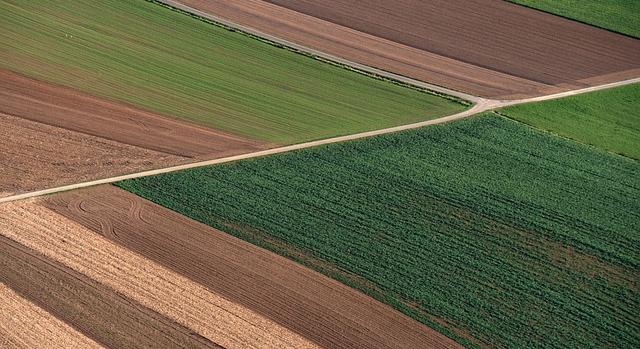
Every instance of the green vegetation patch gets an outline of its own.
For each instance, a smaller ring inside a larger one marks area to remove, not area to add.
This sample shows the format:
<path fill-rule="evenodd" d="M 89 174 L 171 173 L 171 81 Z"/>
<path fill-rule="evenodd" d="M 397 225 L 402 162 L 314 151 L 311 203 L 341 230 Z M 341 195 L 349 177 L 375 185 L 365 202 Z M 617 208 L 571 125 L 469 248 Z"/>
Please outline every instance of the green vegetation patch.
<path fill-rule="evenodd" d="M 74 0 L 52 1 L 9 0 L 0 2 L 0 67 L 45 80 L 77 88 L 97 95 L 131 103 L 144 108 L 253 138 L 279 143 L 293 143 L 415 122 L 447 115 L 466 109 L 460 102 L 371 77 L 282 48 L 146 1 L 104 0 Z"/>
<path fill-rule="evenodd" d="M 610 30 L 636 37 L 640 37 L 640 20 L 638 20 L 640 13 L 640 1 L 636 0 L 509 0 L 512 2 L 555 14 Z"/>
<path fill-rule="evenodd" d="M 553 100 L 519 105 L 501 109 L 500 113 L 517 120 L 539 128 L 620 154 L 640 160 L 640 108 L 638 104 L 640 100 L 640 84 L 631 85 Z"/>
<path fill-rule="evenodd" d="M 438 329 L 469 346 L 561 348 L 640 347 L 640 293 L 638 287 L 640 271 L 640 162 L 549 134 L 492 113 L 453 123 L 216 166 L 120 182 L 116 185 L 204 223 L 294 259 L 388 303 L 416 319 Z"/>

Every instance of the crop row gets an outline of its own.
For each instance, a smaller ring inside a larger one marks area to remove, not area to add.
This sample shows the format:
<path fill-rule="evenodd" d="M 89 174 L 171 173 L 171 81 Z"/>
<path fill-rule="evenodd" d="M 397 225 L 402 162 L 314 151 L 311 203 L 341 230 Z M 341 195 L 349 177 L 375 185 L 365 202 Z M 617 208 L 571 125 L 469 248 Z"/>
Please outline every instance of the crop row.
<path fill-rule="evenodd" d="M 638 332 L 640 304 L 637 282 L 640 269 L 638 244 L 640 228 L 640 165 L 635 161 L 557 137 L 493 114 L 433 127 L 233 163 L 120 182 L 121 187 L 195 219 L 295 259 L 386 302 L 413 317 L 444 332 L 470 346 L 489 344 L 496 346 L 553 348 L 637 347 L 640 343 Z"/>

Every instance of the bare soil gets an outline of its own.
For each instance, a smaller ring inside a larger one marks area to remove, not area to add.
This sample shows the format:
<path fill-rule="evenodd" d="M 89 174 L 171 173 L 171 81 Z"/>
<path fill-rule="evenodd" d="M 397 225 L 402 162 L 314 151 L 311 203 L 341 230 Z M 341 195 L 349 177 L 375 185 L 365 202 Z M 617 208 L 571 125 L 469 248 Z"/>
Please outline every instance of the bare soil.
<path fill-rule="evenodd" d="M 59 262 L 50 259 L 31 249 L 0 235 L 0 281 L 11 288 L 22 297 L 27 299 L 66 323 L 70 324 L 86 336 L 107 347 L 120 348 L 150 348 L 154 347 L 171 348 L 219 348 L 217 345 L 197 335 L 193 336 L 189 329 L 183 327 L 167 318 L 123 297 L 109 288 L 105 287 L 83 275 L 72 270 Z"/>
<path fill-rule="evenodd" d="M 187 158 L 166 154 L 55 127 L 0 113 L 0 197 L 13 194 L 105 177 L 187 162 Z"/>
<path fill-rule="evenodd" d="M 461 347 L 452 340 L 396 311 L 392 308 L 340 283 L 284 258 L 199 223 L 112 186 L 101 186 L 53 195 L 42 199 L 44 206 L 82 225 L 107 239 L 202 285 L 212 292 L 253 311 L 324 347 L 331 348 L 455 348 Z"/>
<path fill-rule="evenodd" d="M 640 40 L 631 38 L 503 1 L 489 0 L 437 0 L 433 1 L 407 0 L 388 1 L 382 0 L 238 0 L 233 2 L 214 0 L 178 0 L 183 4 L 303 45 L 388 71 L 484 97 L 509 99 L 530 97 L 640 76 Z"/>
<path fill-rule="evenodd" d="M 262 142 L 250 140 L 138 109 L 131 106 L 102 99 L 68 88 L 35 80 L 0 68 L 0 197 L 41 189 L 190 162 L 192 158 L 198 160 L 222 157 L 261 150 L 273 146 Z"/>
<path fill-rule="evenodd" d="M 15 242 L 40 253 L 45 257 L 67 267 L 116 292 L 134 305 L 146 307 L 187 328 L 192 332 L 228 349 L 261 348 L 285 348 L 316 349 L 315 344 L 262 316 L 209 291 L 204 287 L 90 231 L 86 228 L 40 205 L 35 201 L 21 201 L 0 206 L 0 214 L 6 218 L 0 220 L 0 233 Z"/>
<path fill-rule="evenodd" d="M 139 109 L 130 105 L 98 98 L 70 88 L 43 82 L 8 71 L 0 69 L 0 112 L 54 126 L 115 141 L 121 143 L 168 154 L 186 157 L 221 157 L 264 149 L 267 145 L 262 142 L 251 140 Z"/>
<path fill-rule="evenodd" d="M 77 331 L 71 326 L 58 319 L 29 301 L 21 297 L 6 285 L 0 283 L 0 331 L 0 348 L 22 348 L 26 349 L 37 348 L 65 348 L 74 349 L 78 348 L 97 349 L 102 347 Z"/>

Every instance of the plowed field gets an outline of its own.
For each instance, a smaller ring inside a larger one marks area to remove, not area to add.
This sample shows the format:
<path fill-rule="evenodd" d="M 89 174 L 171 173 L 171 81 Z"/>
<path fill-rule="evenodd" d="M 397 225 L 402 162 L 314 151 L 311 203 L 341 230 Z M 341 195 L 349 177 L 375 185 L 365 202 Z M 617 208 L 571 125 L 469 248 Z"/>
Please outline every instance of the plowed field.
<path fill-rule="evenodd" d="M 23 192 L 41 189 L 120 174 L 185 162 L 187 158 L 162 153 L 48 125 L 0 113 L 0 197 Z"/>
<path fill-rule="evenodd" d="M 186 157 L 196 157 L 221 156 L 254 151 L 265 148 L 265 143 L 251 140 L 212 129 L 199 126 L 140 109 L 127 104 L 96 97 L 79 91 L 59 85 L 36 80 L 7 70 L 0 69 L 0 111 L 12 115 L 54 126 L 156 151 Z"/>
<path fill-rule="evenodd" d="M 578 86 L 585 86 L 640 74 L 640 41 L 583 24 L 502 1 L 488 0 L 440 0 L 430 1 L 408 0 L 389 1 L 307 0 L 242 0 L 231 2 L 224 1 L 178 0 L 185 4 L 286 39 L 359 62 L 419 79 L 483 96 L 508 98 L 538 95 Z"/>
<path fill-rule="evenodd" d="M 0 281 L 9 288 L 8 292 L 47 312 L 42 316 L 60 319 L 74 327 L 78 332 L 67 331 L 57 336 L 44 336 L 39 343 L 57 340 L 78 341 L 77 337 L 109 347 L 153 347 L 298 348 L 432 348 L 459 347 L 453 341 L 361 293 L 281 257 L 196 222 L 114 187 L 105 186 L 61 194 L 34 201 L 24 201 L 0 205 Z M 30 338 L 39 334 L 26 328 Z"/>
<path fill-rule="evenodd" d="M 119 103 L 99 98 L 68 88 L 35 80 L 0 68 L 0 169 L 0 196 L 40 189 L 82 181 L 177 164 L 185 162 L 190 158 L 212 158 L 259 150 L 268 147 L 267 143 L 250 140 L 176 120 Z"/>

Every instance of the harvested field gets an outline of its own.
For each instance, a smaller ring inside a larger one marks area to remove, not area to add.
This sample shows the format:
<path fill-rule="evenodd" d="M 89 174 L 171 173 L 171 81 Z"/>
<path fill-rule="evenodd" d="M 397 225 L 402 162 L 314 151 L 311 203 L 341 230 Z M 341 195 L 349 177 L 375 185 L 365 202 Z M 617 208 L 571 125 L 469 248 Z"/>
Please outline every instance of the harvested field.
<path fill-rule="evenodd" d="M 21 228 L 19 224 L 9 227 L 3 226 L 3 236 L 0 236 L 0 281 L 10 287 L 18 294 L 34 303 L 65 322 L 71 324 L 86 336 L 105 346 L 129 348 L 138 347 L 170 347 L 174 348 L 183 347 L 216 348 L 215 344 L 196 336 L 191 336 L 190 331 L 167 318 L 123 297 L 113 290 L 71 269 L 58 261 L 48 258 L 37 251 L 20 244 L 6 237 L 6 234 L 18 231 L 22 233 L 41 231 L 32 228 L 43 222 L 31 221 Z M 57 237 L 65 244 L 64 238 Z"/>
<path fill-rule="evenodd" d="M 117 339 L 135 347 L 131 341 L 139 336 L 123 329 L 132 325 L 143 337 L 162 317 L 162 338 L 172 338 L 176 343 L 191 339 L 193 347 L 215 344 L 228 348 L 313 348 L 317 347 L 336 348 L 459 348 L 455 342 L 361 293 L 283 258 L 156 205 L 111 185 L 59 194 L 36 200 L 11 203 L 0 206 L 0 224 L 2 265 L 0 279 L 19 294 L 74 325 L 78 319 L 65 314 L 73 311 L 71 304 L 80 303 L 90 308 L 99 298 L 125 315 L 138 311 L 142 324 L 128 324 L 126 315 L 121 321 L 111 320 L 117 330 L 101 334 L 89 328 L 80 328 L 80 332 L 106 346 L 112 347 Z M 62 268 L 84 281 L 81 295 L 59 289 L 80 287 L 63 275 L 56 275 L 54 268 Z M 44 276 L 36 275 L 23 282 L 13 276 L 15 270 L 31 276 L 32 270 L 43 270 Z M 119 303 L 108 297 L 115 292 L 133 309 L 118 309 Z M 94 317 L 89 320 L 92 328 L 100 329 L 106 325 Z M 105 309 L 96 306 L 95 313 L 110 321 Z M 53 296 L 37 293 L 38 287 L 51 288 Z M 48 261 L 48 266 L 43 266 L 29 256 Z M 64 286 L 48 286 L 56 279 Z M 189 336 L 185 337 L 181 329 L 188 329 Z"/>
<path fill-rule="evenodd" d="M 0 112 L 0 196 L 8 196 L 13 194 L 105 177 L 186 162 L 187 158 L 167 154 L 105 139 L 4 114 Z M 0 97 L 0 104 L 6 101 Z"/>
<path fill-rule="evenodd" d="M 179 2 L 285 39 L 365 64 L 440 85 L 478 95 L 495 98 L 511 98 L 532 96 L 612 81 L 626 77 L 637 77 L 640 73 L 640 41 L 503 1 L 485 0 L 442 0 L 430 1 L 408 0 L 389 1 L 307 0 L 244 0 L 232 1 L 179 0 Z"/>
<path fill-rule="evenodd" d="M 102 347 L 76 330 L 72 327 L 19 295 L 3 283 L 0 283 L 0 327 L 0 348 L 19 348 L 23 349 L 40 348 L 93 348 L 97 349 Z"/>
<path fill-rule="evenodd" d="M 640 200 L 640 162 L 566 139 L 492 113 L 475 117 L 413 130 L 235 162 L 119 182 L 118 186 L 211 226 L 294 259 L 388 303 L 416 319 L 445 332 L 468 346 L 562 348 L 640 347 L 640 287 Z"/>

